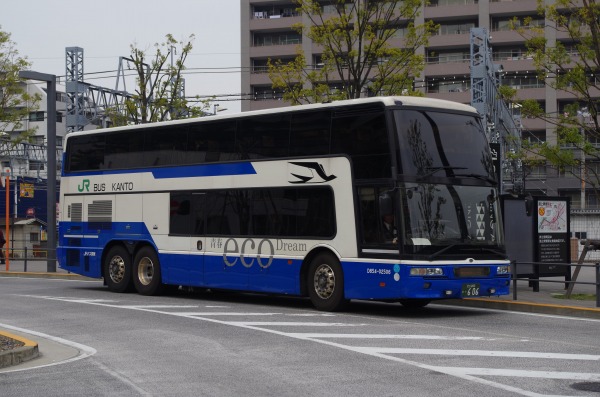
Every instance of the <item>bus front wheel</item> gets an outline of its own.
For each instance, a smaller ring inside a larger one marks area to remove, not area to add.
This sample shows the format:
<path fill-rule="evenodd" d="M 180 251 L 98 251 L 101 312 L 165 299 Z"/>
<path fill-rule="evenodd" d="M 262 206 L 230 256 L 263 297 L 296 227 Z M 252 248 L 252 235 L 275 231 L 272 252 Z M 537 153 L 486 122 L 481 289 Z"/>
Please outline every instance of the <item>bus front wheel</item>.
<path fill-rule="evenodd" d="M 342 310 L 347 302 L 344 296 L 344 283 L 341 265 L 337 259 L 332 255 L 328 253 L 320 253 L 312 261 L 309 268 L 307 284 L 309 288 L 309 295 L 312 303 L 318 310 L 325 311 L 337 311 Z"/>
<path fill-rule="evenodd" d="M 161 272 L 159 260 L 155 250 L 149 247 L 143 247 L 137 253 L 134 260 L 133 273 L 133 282 L 135 287 L 139 294 L 144 295 L 159 295 L 163 290 L 164 286 L 162 283 Z"/>
<path fill-rule="evenodd" d="M 131 256 L 125 248 L 121 246 L 115 246 L 109 250 L 104 263 L 104 276 L 108 287 L 110 291 L 122 293 L 130 291 L 132 286 L 131 267 Z"/>

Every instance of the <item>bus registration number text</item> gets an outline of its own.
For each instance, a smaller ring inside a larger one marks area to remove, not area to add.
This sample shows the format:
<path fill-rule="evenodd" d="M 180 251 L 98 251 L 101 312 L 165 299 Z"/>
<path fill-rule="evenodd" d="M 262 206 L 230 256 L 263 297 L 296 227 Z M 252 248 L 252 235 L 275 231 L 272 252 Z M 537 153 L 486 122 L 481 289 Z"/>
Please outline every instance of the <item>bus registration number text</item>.
<path fill-rule="evenodd" d="M 461 294 L 464 297 L 468 297 L 479 296 L 480 284 L 478 283 L 467 283 L 462 285 L 462 289 Z"/>
<path fill-rule="evenodd" d="M 367 274 L 374 274 L 385 275 L 389 275 L 391 274 L 391 270 L 389 269 L 383 269 L 371 268 L 367 268 Z"/>

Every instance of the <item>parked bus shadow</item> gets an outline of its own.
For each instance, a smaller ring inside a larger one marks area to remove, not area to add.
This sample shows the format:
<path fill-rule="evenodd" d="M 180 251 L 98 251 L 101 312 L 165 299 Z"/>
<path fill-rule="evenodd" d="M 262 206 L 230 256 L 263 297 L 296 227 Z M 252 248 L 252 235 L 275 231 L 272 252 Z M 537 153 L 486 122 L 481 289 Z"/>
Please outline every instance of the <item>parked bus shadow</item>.
<path fill-rule="evenodd" d="M 206 302 L 212 304 L 242 304 L 250 306 L 260 306 L 274 308 L 308 310 L 318 312 L 307 297 L 278 295 L 226 290 L 185 287 L 168 289 L 161 297 L 146 297 L 150 299 L 181 299 L 197 302 Z M 342 312 L 348 314 L 372 315 L 381 317 L 421 319 L 451 317 L 479 317 L 493 314 L 483 309 L 473 310 L 457 306 L 437 305 L 433 302 L 422 308 L 407 308 L 396 302 L 392 302 L 357 300 L 351 300 Z M 107 300 L 121 295 L 109 292 L 105 286 L 79 286 L 72 289 L 103 292 L 107 294 Z M 248 309 L 252 312 L 257 309 Z M 134 293 L 124 295 L 136 295 Z"/>
<path fill-rule="evenodd" d="M 396 302 L 369 301 L 359 300 L 351 300 L 345 308 L 342 313 L 368 315 L 374 315 L 387 317 L 418 318 L 465 317 L 474 317 L 492 314 L 483 310 L 472 310 L 458 306 L 436 305 L 434 300 L 430 305 L 420 308 L 407 308 Z M 172 291 L 169 295 L 194 300 L 202 300 L 211 302 L 230 303 L 267 306 L 272 307 L 291 308 L 317 311 L 308 298 L 302 297 L 274 295 L 224 290 L 218 290 L 191 288 L 182 288 L 176 291 Z"/>

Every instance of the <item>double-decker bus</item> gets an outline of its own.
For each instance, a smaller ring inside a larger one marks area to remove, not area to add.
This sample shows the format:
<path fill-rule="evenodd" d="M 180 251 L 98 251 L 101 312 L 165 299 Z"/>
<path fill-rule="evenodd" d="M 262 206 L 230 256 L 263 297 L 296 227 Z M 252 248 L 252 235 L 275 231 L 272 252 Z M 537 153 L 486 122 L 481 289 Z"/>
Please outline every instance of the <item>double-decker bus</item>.
<path fill-rule="evenodd" d="M 103 277 L 110 291 L 123 292 L 134 289 L 142 295 L 158 294 L 170 285 L 307 296 L 318 310 L 339 311 L 349 299 L 397 301 L 408 307 L 421 307 L 437 299 L 509 294 L 510 268 L 504 246 L 497 184 L 488 143 L 477 113 L 472 107 L 454 102 L 414 97 L 388 97 L 351 100 L 74 133 L 66 137 L 61 184 L 58 259 L 60 268 L 89 277 Z"/>

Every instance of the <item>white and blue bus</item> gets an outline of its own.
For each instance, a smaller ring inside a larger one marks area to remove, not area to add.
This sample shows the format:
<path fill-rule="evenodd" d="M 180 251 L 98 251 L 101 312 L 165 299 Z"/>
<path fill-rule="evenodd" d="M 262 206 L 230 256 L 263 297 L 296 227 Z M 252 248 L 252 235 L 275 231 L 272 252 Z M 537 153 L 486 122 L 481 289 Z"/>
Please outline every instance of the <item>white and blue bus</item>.
<path fill-rule="evenodd" d="M 144 295 L 156 295 L 170 285 L 307 296 L 318 310 L 337 311 L 350 299 L 397 301 L 408 307 L 420 307 L 438 299 L 509 294 L 510 268 L 503 241 L 497 184 L 487 139 L 476 111 L 468 105 L 412 96 L 361 99 L 72 133 L 66 137 L 61 185 L 58 259 L 61 269 L 91 277 L 103 277 L 110 291 L 123 292 L 134 289 Z"/>

